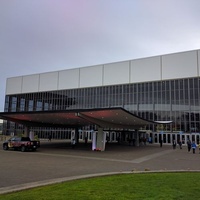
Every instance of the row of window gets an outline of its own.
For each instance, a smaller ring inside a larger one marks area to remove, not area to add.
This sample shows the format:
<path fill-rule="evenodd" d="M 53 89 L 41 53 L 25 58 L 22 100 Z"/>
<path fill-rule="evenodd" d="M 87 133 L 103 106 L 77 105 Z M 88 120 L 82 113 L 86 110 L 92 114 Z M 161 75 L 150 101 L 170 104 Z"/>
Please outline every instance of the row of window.
<path fill-rule="evenodd" d="M 200 106 L 200 79 L 196 78 L 188 78 L 190 79 L 185 79 L 162 81 L 141 83 L 120 85 L 109 86 L 77 89 L 54 91 L 34 93 L 30 93 L 13 95 L 7 95 L 5 101 L 5 112 L 41 111 L 50 110 L 86 109 L 95 108 L 122 107 L 135 114 L 148 120 L 157 121 L 170 120 L 174 121 L 172 125 L 166 125 L 166 130 L 179 130 L 186 131 L 199 130 L 200 126 L 199 122 Z"/>

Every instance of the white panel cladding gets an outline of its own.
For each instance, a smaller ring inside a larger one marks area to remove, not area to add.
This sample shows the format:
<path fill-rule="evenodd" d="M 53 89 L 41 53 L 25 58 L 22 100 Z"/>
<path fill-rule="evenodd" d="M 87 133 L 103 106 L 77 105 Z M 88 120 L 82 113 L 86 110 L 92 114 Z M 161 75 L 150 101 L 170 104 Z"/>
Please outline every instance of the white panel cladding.
<path fill-rule="evenodd" d="M 23 76 L 22 89 L 22 93 L 37 92 L 38 92 L 39 86 L 39 79 L 40 75 L 38 74 L 33 75 Z"/>
<path fill-rule="evenodd" d="M 22 76 L 18 77 L 7 78 L 6 85 L 6 95 L 13 94 L 17 94 L 21 93 L 22 85 Z"/>
<path fill-rule="evenodd" d="M 102 86 L 103 84 L 102 80 L 103 70 L 103 65 L 98 65 L 100 66 L 95 66 L 80 68 L 80 88 L 83 87 L 87 87 Z"/>
<path fill-rule="evenodd" d="M 151 57 L 143 59 L 132 60 L 131 62 L 130 79 L 130 83 L 143 82 L 150 81 L 161 80 L 161 60 L 160 62 L 161 57 L 159 56 L 155 56 L 157 57 Z"/>
<path fill-rule="evenodd" d="M 39 87 L 39 91 L 46 91 L 57 90 L 58 88 L 58 72 L 48 72 L 50 73 L 46 73 L 40 74 Z"/>
<path fill-rule="evenodd" d="M 129 83 L 129 61 L 124 61 L 126 62 L 121 62 L 108 64 L 104 65 L 103 83 L 103 85 L 121 84 L 124 84 Z"/>
<path fill-rule="evenodd" d="M 162 79 L 171 79 L 182 78 L 193 77 L 198 76 L 197 59 L 197 51 L 188 51 L 190 52 L 186 52 L 171 54 L 162 56 Z"/>
<path fill-rule="evenodd" d="M 65 89 L 69 89 L 78 88 L 79 86 L 79 69 L 67 69 L 69 70 L 59 71 L 59 72 L 58 89 L 60 90 Z"/>
<path fill-rule="evenodd" d="M 6 93 L 7 95 L 33 92 L 44 91 L 60 90 L 65 89 L 71 89 L 87 87 L 94 87 L 106 85 L 126 84 L 130 83 L 162 80 L 182 78 L 195 77 L 200 75 L 200 50 L 195 50 L 193 51 L 183 52 L 165 55 L 120 62 L 115 63 L 111 63 L 103 65 L 92 66 L 81 68 L 64 70 L 55 72 L 51 72 L 39 74 L 8 78 L 6 84 Z"/>

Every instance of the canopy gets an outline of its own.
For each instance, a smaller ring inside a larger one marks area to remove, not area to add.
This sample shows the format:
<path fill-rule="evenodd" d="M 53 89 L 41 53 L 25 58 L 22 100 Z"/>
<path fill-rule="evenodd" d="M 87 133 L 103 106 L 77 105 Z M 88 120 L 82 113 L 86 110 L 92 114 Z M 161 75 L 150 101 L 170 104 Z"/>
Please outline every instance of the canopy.
<path fill-rule="evenodd" d="M 33 127 L 70 127 L 68 128 L 79 127 L 89 125 L 96 125 L 100 127 L 107 128 L 115 128 L 134 129 L 138 129 L 146 125 L 155 123 L 156 122 L 146 120 L 139 117 L 120 107 L 121 108 L 115 108 L 93 109 L 81 109 L 75 110 L 53 111 L 45 111 L 23 112 L 0 112 L 0 118 L 6 120 Z"/>

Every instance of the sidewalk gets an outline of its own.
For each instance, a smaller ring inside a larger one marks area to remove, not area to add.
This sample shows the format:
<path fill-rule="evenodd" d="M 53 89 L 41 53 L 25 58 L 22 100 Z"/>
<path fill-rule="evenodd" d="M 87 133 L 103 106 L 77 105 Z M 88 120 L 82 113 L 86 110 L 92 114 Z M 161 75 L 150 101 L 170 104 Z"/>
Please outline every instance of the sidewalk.
<path fill-rule="evenodd" d="M 50 142 L 46 141 L 41 141 L 41 147 L 37 152 L 33 152 L 7 151 L 0 150 L 1 163 L 0 165 L 1 169 L 4 173 L 0 173 L 0 194 L 13 191 L 17 191 L 23 189 L 71 180 L 90 177 L 110 174 L 123 173 L 153 172 L 178 171 L 199 171 L 200 155 L 197 151 L 196 154 L 188 153 L 186 146 L 182 149 L 178 149 L 173 150 L 171 146 L 165 145 L 161 148 L 157 145 L 150 145 L 138 147 L 118 145 L 116 144 L 108 144 L 106 147 L 106 151 L 102 152 L 96 152 L 91 150 L 90 144 L 86 145 L 82 143 L 77 146 L 73 150 L 70 145 L 70 144 L 65 141 L 54 141 Z"/>

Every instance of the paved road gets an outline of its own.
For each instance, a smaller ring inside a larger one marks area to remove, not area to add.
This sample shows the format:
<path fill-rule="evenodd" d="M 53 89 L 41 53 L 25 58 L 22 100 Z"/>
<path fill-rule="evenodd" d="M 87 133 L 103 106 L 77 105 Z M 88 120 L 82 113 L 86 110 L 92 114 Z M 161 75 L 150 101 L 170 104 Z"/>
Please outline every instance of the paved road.
<path fill-rule="evenodd" d="M 114 144 L 107 144 L 105 152 L 97 152 L 91 150 L 91 144 L 86 145 L 80 144 L 74 149 L 71 148 L 70 144 L 63 141 L 55 141 L 49 142 L 45 141 L 41 141 L 41 148 L 35 152 L 24 152 L 9 150 L 8 151 L 0 150 L 0 194 L 7 192 L 25 188 L 33 187 L 37 185 L 44 185 L 49 183 L 60 182 L 75 179 L 81 177 L 85 177 L 96 176 L 97 174 L 130 172 L 147 171 L 178 170 L 200 170 L 200 154 L 196 150 L 196 154 L 188 153 L 186 148 L 173 150 L 171 146 L 165 146 L 164 144 L 162 148 L 156 145 L 150 145 L 137 147 Z M 2 141 L 0 144 L 2 147 Z"/>

